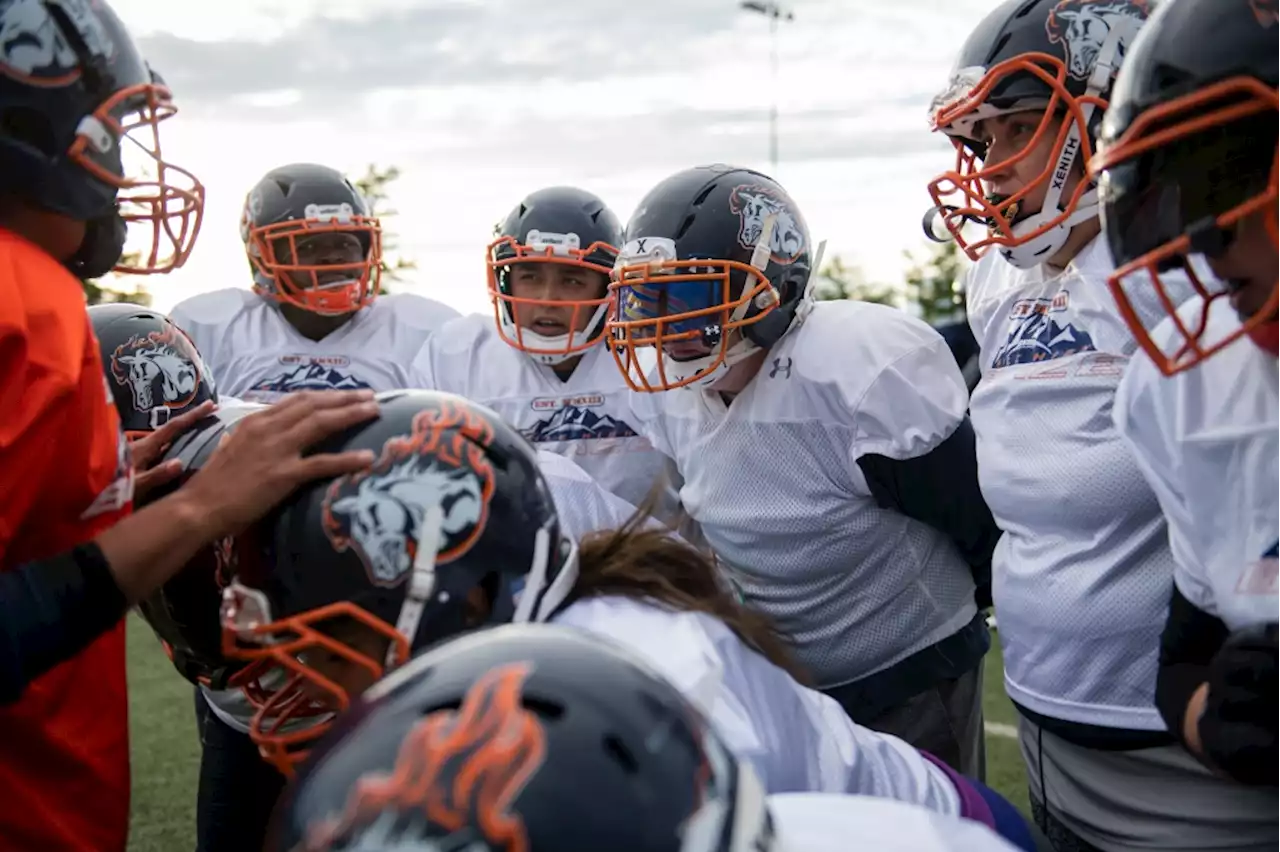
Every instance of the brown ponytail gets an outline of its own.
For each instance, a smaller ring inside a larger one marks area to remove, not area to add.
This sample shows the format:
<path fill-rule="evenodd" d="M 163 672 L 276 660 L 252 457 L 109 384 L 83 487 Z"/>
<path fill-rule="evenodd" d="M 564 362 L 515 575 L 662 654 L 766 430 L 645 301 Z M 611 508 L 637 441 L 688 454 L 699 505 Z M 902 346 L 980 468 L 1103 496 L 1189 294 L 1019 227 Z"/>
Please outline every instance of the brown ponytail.
<path fill-rule="evenodd" d="M 790 649 L 767 617 L 740 603 L 726 585 L 713 558 L 678 538 L 669 530 L 645 525 L 651 519 L 652 495 L 620 529 L 595 532 L 582 537 L 579 552 L 579 574 L 574 593 L 581 598 L 616 596 L 651 602 L 676 611 L 701 612 L 720 620 L 745 644 L 785 671 L 802 684 L 810 685 L 809 677 L 794 660 Z"/>

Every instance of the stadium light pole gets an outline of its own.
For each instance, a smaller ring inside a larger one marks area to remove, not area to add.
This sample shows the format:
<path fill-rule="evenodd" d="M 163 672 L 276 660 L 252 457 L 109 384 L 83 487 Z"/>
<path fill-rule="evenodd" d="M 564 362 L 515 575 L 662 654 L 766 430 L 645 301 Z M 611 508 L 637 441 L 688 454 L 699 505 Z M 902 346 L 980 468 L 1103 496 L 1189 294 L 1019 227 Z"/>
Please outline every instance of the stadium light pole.
<path fill-rule="evenodd" d="M 770 49 L 771 95 L 769 117 L 770 160 L 772 176 L 776 178 L 778 161 L 778 25 L 780 21 L 794 21 L 794 13 L 777 2 L 756 2 L 756 0 L 741 0 L 739 5 L 742 10 L 763 15 L 769 20 Z"/>

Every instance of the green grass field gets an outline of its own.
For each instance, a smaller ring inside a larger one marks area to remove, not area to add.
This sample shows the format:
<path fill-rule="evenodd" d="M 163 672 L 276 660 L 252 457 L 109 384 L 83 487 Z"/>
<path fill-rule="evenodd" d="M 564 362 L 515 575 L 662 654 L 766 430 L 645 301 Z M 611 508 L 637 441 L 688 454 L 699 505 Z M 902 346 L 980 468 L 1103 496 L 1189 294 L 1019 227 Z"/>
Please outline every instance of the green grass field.
<path fill-rule="evenodd" d="M 133 755 L 133 812 L 129 852 L 181 852 L 194 849 L 195 797 L 200 752 L 195 728 L 192 688 L 175 673 L 147 626 L 137 617 L 129 617 L 129 669 Z M 1014 710 L 1003 692 L 999 652 L 993 648 L 985 669 L 985 709 L 989 730 L 987 739 L 988 783 L 1025 811 L 1027 806 L 1024 771 L 1015 740 L 1007 732 L 1015 723 Z"/>

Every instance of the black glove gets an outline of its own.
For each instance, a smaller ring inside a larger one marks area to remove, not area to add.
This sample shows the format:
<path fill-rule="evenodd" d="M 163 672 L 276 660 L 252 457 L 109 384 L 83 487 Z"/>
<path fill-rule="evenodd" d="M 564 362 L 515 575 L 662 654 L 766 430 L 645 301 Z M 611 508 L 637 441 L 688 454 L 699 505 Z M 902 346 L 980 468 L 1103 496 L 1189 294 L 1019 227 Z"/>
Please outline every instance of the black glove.
<path fill-rule="evenodd" d="M 85 236 L 76 254 L 65 262 L 64 266 L 78 278 L 85 280 L 98 278 L 111 271 L 120 260 L 127 236 L 127 226 L 114 206 L 109 213 L 87 222 Z"/>
<path fill-rule="evenodd" d="M 1280 756 L 1277 746 L 1277 720 L 1280 713 L 1277 637 L 1277 623 L 1248 628 L 1232 633 L 1209 665 L 1208 694 L 1204 713 L 1197 724 L 1206 758 L 1240 783 L 1259 786 L 1277 786 L 1277 766 Z"/>

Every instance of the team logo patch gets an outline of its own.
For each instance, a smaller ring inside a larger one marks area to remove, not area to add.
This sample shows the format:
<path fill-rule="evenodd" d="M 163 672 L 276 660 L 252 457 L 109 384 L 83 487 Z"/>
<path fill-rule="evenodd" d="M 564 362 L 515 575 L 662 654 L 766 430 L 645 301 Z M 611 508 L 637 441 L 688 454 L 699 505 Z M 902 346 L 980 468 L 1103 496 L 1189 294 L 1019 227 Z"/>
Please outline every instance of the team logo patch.
<path fill-rule="evenodd" d="M 371 582 L 379 587 L 393 587 L 403 582 L 413 568 L 428 506 L 438 506 L 442 515 L 442 528 L 435 560 L 437 566 L 458 559 L 472 547 L 484 531 L 494 488 L 494 473 L 483 451 L 494 439 L 489 422 L 466 405 L 446 401 L 437 408 L 421 412 L 414 418 L 411 435 L 392 438 L 384 444 L 380 457 L 368 472 L 340 477 L 330 485 L 323 501 L 323 526 L 328 539 L 340 553 L 352 548 L 363 562 Z"/>
<path fill-rule="evenodd" d="M 1067 59 L 1067 69 L 1070 76 L 1079 80 L 1088 80 L 1104 44 L 1114 27 L 1123 27 L 1119 45 L 1119 59 L 1126 51 L 1129 43 L 1149 14 L 1148 0 L 1061 0 L 1052 9 L 1046 21 L 1046 30 L 1049 41 L 1054 44 L 1061 44 Z"/>
<path fill-rule="evenodd" d="M 1009 314 L 1010 330 L 1005 343 L 996 354 L 991 365 L 992 369 L 1057 359 L 1096 350 L 1090 334 L 1074 325 L 1069 315 L 1070 293 L 1063 289 L 1052 298 L 1021 299 L 1014 303 Z"/>
<path fill-rule="evenodd" d="M 115 45 L 89 0 L 12 0 L 0 6 L 0 72 L 18 81 L 35 86 L 59 87 L 71 84 L 81 76 L 80 66 L 75 49 L 68 43 L 55 19 L 49 13 L 49 6 L 55 6 L 61 9 L 77 32 L 88 54 L 110 61 L 115 52 Z"/>
<path fill-rule="evenodd" d="M 739 245 L 748 250 L 754 249 L 764 230 L 764 221 L 769 214 L 777 215 L 770 247 L 772 262 L 780 264 L 791 264 L 806 250 L 804 230 L 786 200 L 778 197 L 778 193 L 762 185 L 746 184 L 737 186 L 731 191 L 729 202 L 730 210 L 740 217 Z"/>
<path fill-rule="evenodd" d="M 492 668 L 476 680 L 457 709 L 439 709 L 418 720 L 401 742 L 394 766 L 387 772 L 366 773 L 354 784 L 341 813 L 310 825 L 298 852 L 321 850 L 413 850 L 417 852 L 527 852 L 531 847 L 524 821 L 514 803 L 546 759 L 546 731 L 540 719 L 524 707 L 523 686 L 533 669 L 531 663 L 515 663 Z"/>
<path fill-rule="evenodd" d="M 213 386 L 194 344 L 175 326 L 169 326 L 166 330 L 133 336 L 115 349 L 110 360 L 110 374 L 119 386 L 129 388 L 134 410 L 150 413 L 150 428 L 160 428 L 173 414 L 192 404 L 203 385 Z"/>
<path fill-rule="evenodd" d="M 1275 26 L 1280 17 L 1277 0 L 1250 0 L 1251 10 L 1259 23 L 1262 27 L 1268 29 Z"/>

